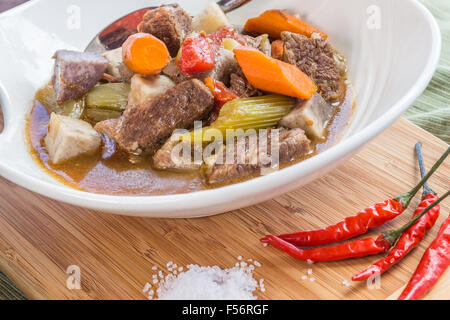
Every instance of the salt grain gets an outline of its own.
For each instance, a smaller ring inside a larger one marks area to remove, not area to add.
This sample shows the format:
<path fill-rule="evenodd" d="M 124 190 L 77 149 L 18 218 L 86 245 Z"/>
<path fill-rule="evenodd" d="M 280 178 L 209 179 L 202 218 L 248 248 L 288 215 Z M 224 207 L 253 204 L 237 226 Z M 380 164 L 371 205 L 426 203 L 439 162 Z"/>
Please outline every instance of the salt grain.
<path fill-rule="evenodd" d="M 268 246 L 268 243 L 263 243 L 263 246 L 266 247 Z"/>
<path fill-rule="evenodd" d="M 307 278 L 306 274 L 305 276 L 304 274 L 301 278 L 302 280 L 306 280 Z"/>
<path fill-rule="evenodd" d="M 314 261 L 313 261 L 309 259 L 307 259 L 307 264 L 310 265 L 314 264 Z"/>
<path fill-rule="evenodd" d="M 264 279 L 260 279 L 259 284 L 261 292 L 265 292 Z"/>
<path fill-rule="evenodd" d="M 160 282 L 159 287 L 156 291 L 159 300 L 178 300 L 182 299 L 199 300 L 212 299 L 219 300 L 223 299 L 234 300 L 253 300 L 258 298 L 252 294 L 259 287 L 263 293 L 265 290 L 263 278 L 258 282 L 253 278 L 252 269 L 253 265 L 248 266 L 245 262 L 237 263 L 237 266 L 229 269 L 222 269 L 217 266 L 205 266 L 191 265 L 187 266 L 187 271 L 176 274 L 169 274 Z M 241 256 L 237 259 L 242 260 Z"/>
<path fill-rule="evenodd" d="M 183 267 L 179 267 L 178 270 L 179 272 L 183 271 Z"/>
<path fill-rule="evenodd" d="M 312 276 L 309 280 L 312 282 L 316 281 L 315 280 L 314 276 L 313 278 Z"/>
<path fill-rule="evenodd" d="M 308 275 L 311 275 L 313 273 L 312 269 L 308 269 L 307 272 Z"/>
<path fill-rule="evenodd" d="M 153 266 L 152 269 L 153 270 L 157 270 L 158 269 L 157 266 Z"/>
<path fill-rule="evenodd" d="M 256 267 L 261 267 L 262 266 L 260 262 L 259 264 L 259 262 L 255 260 L 253 263 Z"/>
<path fill-rule="evenodd" d="M 145 293 L 146 292 L 151 288 L 151 284 L 150 284 L 147 282 L 144 287 L 143 292 Z"/>
<path fill-rule="evenodd" d="M 158 283 L 158 279 L 153 279 L 152 283 L 153 281 L 153 284 L 157 284 Z"/>
<path fill-rule="evenodd" d="M 242 260 L 242 256 L 238 256 L 237 259 L 237 260 L 241 261 Z"/>

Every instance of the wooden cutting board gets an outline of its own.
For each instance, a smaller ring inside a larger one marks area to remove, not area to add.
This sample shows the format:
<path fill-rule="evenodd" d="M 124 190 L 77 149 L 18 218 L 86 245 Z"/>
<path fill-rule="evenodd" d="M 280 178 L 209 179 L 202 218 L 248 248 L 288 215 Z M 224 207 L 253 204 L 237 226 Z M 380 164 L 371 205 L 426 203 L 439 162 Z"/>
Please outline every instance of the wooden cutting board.
<path fill-rule="evenodd" d="M 225 268 L 234 266 L 238 256 L 255 259 L 263 265 L 255 271 L 255 279 L 265 278 L 266 292 L 255 292 L 260 298 L 275 299 L 374 299 L 397 298 L 399 289 L 406 284 L 426 248 L 435 236 L 440 225 L 450 212 L 450 201 L 443 202 L 440 219 L 419 247 L 381 278 L 380 286 L 369 289 L 366 283 L 352 283 L 348 288 L 341 283 L 374 261 L 379 257 L 371 257 L 331 263 L 317 263 L 311 266 L 304 262 L 295 260 L 271 247 L 263 247 L 257 240 L 267 233 L 280 233 L 320 227 L 336 222 L 373 203 L 407 191 L 420 179 L 414 154 L 414 144 L 419 140 L 423 141 L 426 164 L 428 169 L 448 146 L 444 142 L 402 119 L 344 164 L 323 178 L 295 191 L 259 205 L 208 218 L 179 220 L 134 218 L 105 214 L 60 203 L 28 191 L 0 178 L 0 268 L 30 299 L 145 299 L 144 285 L 152 280 L 153 265 L 164 268 L 169 260 L 181 266 L 189 264 L 216 265 Z M 431 186 L 440 194 L 449 188 L 450 160 L 447 160 L 431 180 Z M 450 275 L 448 271 L 427 297 L 435 299 L 450 299 Z M 66 286 L 67 277 L 66 270 L 69 265 L 79 265 L 81 273 L 81 290 L 69 290 Z M 374 237 L 382 231 L 402 224 L 410 218 L 419 197 L 416 197 L 408 211 L 394 221 L 369 234 Z M 310 267 L 315 281 L 300 280 Z"/>

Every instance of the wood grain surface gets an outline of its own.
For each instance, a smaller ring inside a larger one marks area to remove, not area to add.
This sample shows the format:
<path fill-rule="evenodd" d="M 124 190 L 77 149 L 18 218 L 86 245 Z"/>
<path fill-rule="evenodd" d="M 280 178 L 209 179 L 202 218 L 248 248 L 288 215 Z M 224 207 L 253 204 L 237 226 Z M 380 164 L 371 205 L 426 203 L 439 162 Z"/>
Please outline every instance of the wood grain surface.
<path fill-rule="evenodd" d="M 279 299 L 386 299 L 407 283 L 425 249 L 435 236 L 440 224 L 450 211 L 450 201 L 443 202 L 441 216 L 436 225 L 419 247 L 381 278 L 380 288 L 369 289 L 366 283 L 352 283 L 350 287 L 342 286 L 342 281 L 347 280 L 379 257 L 373 257 L 328 263 L 317 263 L 311 266 L 304 262 L 295 260 L 269 246 L 264 248 L 257 240 L 267 233 L 280 233 L 320 227 L 336 222 L 375 202 L 407 191 L 420 179 L 413 148 L 417 140 L 423 141 L 426 164 L 428 169 L 447 147 L 444 142 L 402 119 L 344 164 L 330 174 L 298 190 L 258 205 L 212 217 L 197 219 L 150 219 L 111 215 L 60 203 L 28 191 L 0 178 L 0 268 L 30 299 L 146 299 L 142 290 L 146 282 L 151 282 L 152 266 L 165 267 L 169 260 L 181 266 L 189 264 L 218 265 L 225 268 L 234 266 L 239 255 L 259 261 L 263 265 L 255 272 L 255 278 L 265 278 L 266 292 L 255 292 L 260 298 Z M 448 159 L 429 182 L 439 194 L 449 187 L 450 164 Z M 77 264 L 81 270 L 81 290 L 66 289 L 66 267 Z M 394 221 L 369 234 L 375 237 L 379 232 L 402 224 L 410 218 L 419 197 L 416 197 L 408 211 Z M 449 299 L 449 272 L 429 295 L 434 298 Z M 309 268 L 313 269 L 314 282 L 300 279 Z"/>

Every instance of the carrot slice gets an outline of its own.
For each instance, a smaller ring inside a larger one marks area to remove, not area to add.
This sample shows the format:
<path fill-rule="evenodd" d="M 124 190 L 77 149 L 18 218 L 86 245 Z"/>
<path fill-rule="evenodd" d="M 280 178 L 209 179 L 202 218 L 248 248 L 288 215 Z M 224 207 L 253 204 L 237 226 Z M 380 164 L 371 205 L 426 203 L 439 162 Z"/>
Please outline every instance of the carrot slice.
<path fill-rule="evenodd" d="M 269 34 L 273 38 L 280 38 L 281 32 L 286 31 L 297 33 L 310 37 L 312 33 L 319 33 L 323 38 L 327 38 L 327 35 L 318 29 L 303 22 L 299 19 L 281 10 L 268 10 L 259 16 L 248 20 L 245 25 L 245 29 L 247 32 L 261 34 Z"/>
<path fill-rule="evenodd" d="M 170 55 L 166 45 L 162 41 L 150 34 L 144 33 L 137 33 L 130 36 L 125 42 L 122 47 L 122 57 L 125 64 L 134 72 L 144 75 L 154 75 L 159 73 L 170 61 Z"/>
<path fill-rule="evenodd" d="M 280 59 L 283 57 L 284 51 L 284 42 L 281 40 L 276 40 L 272 42 L 271 47 L 271 51 L 272 57 L 276 59 Z"/>
<path fill-rule="evenodd" d="M 243 72 L 250 84 L 259 89 L 265 91 L 277 93 L 301 99 L 309 99 L 313 94 L 317 92 L 317 87 L 314 83 L 308 76 L 295 66 L 270 57 L 258 50 L 252 47 L 240 47 L 233 50 L 240 66 Z"/>

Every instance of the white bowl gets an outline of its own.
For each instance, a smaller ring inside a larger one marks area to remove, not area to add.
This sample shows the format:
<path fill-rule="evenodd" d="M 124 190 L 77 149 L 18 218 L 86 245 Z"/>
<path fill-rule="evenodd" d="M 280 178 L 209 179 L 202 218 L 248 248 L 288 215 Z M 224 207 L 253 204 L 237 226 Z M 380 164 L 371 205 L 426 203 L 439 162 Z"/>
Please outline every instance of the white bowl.
<path fill-rule="evenodd" d="M 324 175 L 393 123 L 422 92 L 430 80 L 438 62 L 440 50 L 440 31 L 432 15 L 416 0 L 254 0 L 249 4 L 229 14 L 232 23 L 241 24 L 249 17 L 256 16 L 265 10 L 274 8 L 289 9 L 301 14 L 305 20 L 322 29 L 328 34 L 333 45 L 348 57 L 350 77 L 357 93 L 357 106 L 352 123 L 343 139 L 334 147 L 310 159 L 274 173 L 245 182 L 217 189 L 177 195 L 136 197 L 126 196 L 109 196 L 78 191 L 63 185 L 42 171 L 29 155 L 24 140 L 24 125 L 35 91 L 50 79 L 52 67 L 51 57 L 56 50 L 62 48 L 83 50 L 93 36 L 101 29 L 114 20 L 135 9 L 163 3 L 163 1 L 139 0 L 128 1 L 116 0 L 35 0 L 0 15 L 0 101 L 5 117 L 5 128 L 0 137 L 0 175 L 26 188 L 51 198 L 76 205 L 120 214 L 151 217 L 196 217 L 216 214 L 262 202 L 296 188 Z M 191 15 L 199 12 L 210 0 L 177 0 Z"/>

